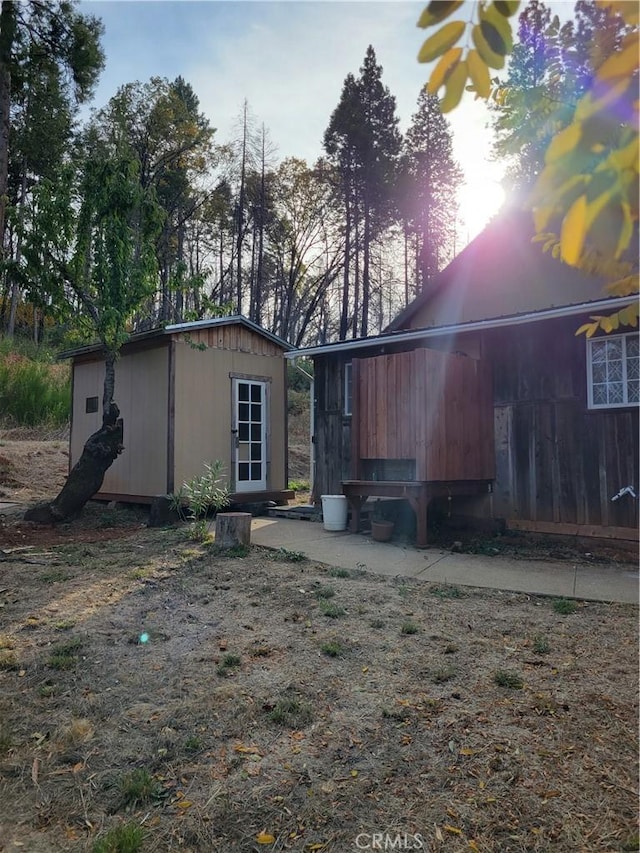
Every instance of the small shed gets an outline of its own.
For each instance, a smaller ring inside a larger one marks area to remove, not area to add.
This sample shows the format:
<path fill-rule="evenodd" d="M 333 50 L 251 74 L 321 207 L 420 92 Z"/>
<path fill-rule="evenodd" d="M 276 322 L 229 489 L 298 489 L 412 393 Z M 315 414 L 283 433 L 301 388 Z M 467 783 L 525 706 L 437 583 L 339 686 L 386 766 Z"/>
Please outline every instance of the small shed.
<path fill-rule="evenodd" d="M 97 498 L 146 503 L 155 496 L 176 491 L 185 482 L 204 473 L 204 465 L 220 459 L 234 504 L 268 500 L 284 503 L 294 495 L 288 491 L 287 450 L 286 373 L 284 354 L 292 346 L 240 315 L 173 325 L 133 335 L 123 347 L 116 365 L 115 396 L 123 421 L 124 451 L 109 469 Z M 70 446 L 70 467 L 78 461 L 87 438 L 101 426 L 104 359 L 98 344 L 64 353 L 72 359 L 72 412 Z"/>

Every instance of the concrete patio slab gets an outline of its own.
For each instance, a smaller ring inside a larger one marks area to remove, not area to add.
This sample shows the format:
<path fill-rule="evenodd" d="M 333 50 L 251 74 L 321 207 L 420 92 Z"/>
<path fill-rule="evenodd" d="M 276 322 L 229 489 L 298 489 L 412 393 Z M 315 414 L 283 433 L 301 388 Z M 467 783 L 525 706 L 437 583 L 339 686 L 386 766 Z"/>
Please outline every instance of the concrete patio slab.
<path fill-rule="evenodd" d="M 368 535 L 328 532 L 317 522 L 255 517 L 252 523 L 252 544 L 301 552 L 310 558 L 335 566 L 350 569 L 361 569 L 388 576 L 412 577 L 436 583 L 455 584 L 536 594 L 638 604 L 639 572 L 628 566 L 575 564 L 570 561 L 523 560 L 500 555 L 495 557 L 453 553 L 436 548 L 420 550 L 401 544 L 374 542 Z"/>

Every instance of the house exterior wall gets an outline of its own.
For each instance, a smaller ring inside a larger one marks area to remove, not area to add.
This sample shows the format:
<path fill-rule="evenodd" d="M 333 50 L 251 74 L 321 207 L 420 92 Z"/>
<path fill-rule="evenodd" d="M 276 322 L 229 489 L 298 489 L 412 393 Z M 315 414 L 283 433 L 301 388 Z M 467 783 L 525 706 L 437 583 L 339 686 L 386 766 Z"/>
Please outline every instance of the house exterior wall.
<path fill-rule="evenodd" d="M 168 347 L 162 345 L 123 355 L 117 361 L 115 371 L 115 399 L 120 409 L 124 430 L 123 442 L 125 450 L 107 471 L 101 493 L 148 497 L 166 492 L 167 486 L 168 370 Z M 70 462 L 72 466 L 78 461 L 87 438 L 100 427 L 102 420 L 102 400 L 104 376 L 104 362 L 100 360 L 77 360 L 73 367 L 73 393 L 72 430 L 70 444 Z M 98 399 L 97 412 L 86 414 L 86 399 L 94 397 Z"/>
<path fill-rule="evenodd" d="M 628 495 L 612 503 L 611 498 L 627 484 L 639 489 L 639 406 L 617 409 L 589 410 L 587 400 L 587 358 L 585 337 L 575 337 L 575 330 L 589 317 L 577 315 L 568 318 L 542 321 L 428 341 L 430 347 L 479 355 L 490 366 L 493 378 L 493 401 L 495 456 L 495 479 L 493 493 L 479 498 L 454 498 L 454 512 L 462 515 L 506 519 L 510 525 L 527 530 L 634 539 L 638 534 L 638 502 Z M 351 417 L 344 415 L 344 369 L 353 354 L 344 352 L 315 357 L 315 447 L 316 475 L 313 498 L 317 501 L 322 494 L 340 493 L 340 482 L 351 477 Z M 354 357 L 367 352 L 353 351 Z"/>
<path fill-rule="evenodd" d="M 628 496 L 612 503 L 611 498 L 625 485 L 638 486 L 638 443 L 639 413 L 637 405 L 618 409 L 589 410 L 587 403 L 586 339 L 574 335 L 586 316 L 486 331 L 483 335 L 483 351 L 493 366 L 497 473 L 492 504 L 484 510 L 533 529 L 552 530 L 554 526 L 579 525 L 588 534 L 588 528 L 627 528 L 638 533 L 638 502 Z"/>
<path fill-rule="evenodd" d="M 203 473 L 203 463 L 220 460 L 224 466 L 226 478 L 234 491 L 234 437 L 232 433 L 232 377 L 262 379 L 268 382 L 267 489 L 272 491 L 286 489 L 286 423 L 285 368 L 281 349 L 266 339 L 262 345 L 260 337 L 242 328 L 248 333 L 242 341 L 225 339 L 226 344 L 241 343 L 249 350 L 266 350 L 265 353 L 215 347 L 217 336 L 205 350 L 199 350 L 189 343 L 207 343 L 192 334 L 187 341 L 176 339 L 174 361 L 175 380 L 174 419 L 173 429 L 174 489 L 178 489 L 183 482 Z"/>

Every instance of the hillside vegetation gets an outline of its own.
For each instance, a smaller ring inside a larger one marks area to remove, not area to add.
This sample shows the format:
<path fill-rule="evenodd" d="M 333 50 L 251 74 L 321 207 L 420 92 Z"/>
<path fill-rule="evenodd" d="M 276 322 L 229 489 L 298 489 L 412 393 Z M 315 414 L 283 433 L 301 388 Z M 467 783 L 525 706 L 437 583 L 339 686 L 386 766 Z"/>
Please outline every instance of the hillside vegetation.
<path fill-rule="evenodd" d="M 66 425 L 70 419 L 71 389 L 69 365 L 55 363 L 52 353 L 44 349 L 18 345 L 7 339 L 0 339 L 0 428 L 29 427 L 57 428 Z"/>

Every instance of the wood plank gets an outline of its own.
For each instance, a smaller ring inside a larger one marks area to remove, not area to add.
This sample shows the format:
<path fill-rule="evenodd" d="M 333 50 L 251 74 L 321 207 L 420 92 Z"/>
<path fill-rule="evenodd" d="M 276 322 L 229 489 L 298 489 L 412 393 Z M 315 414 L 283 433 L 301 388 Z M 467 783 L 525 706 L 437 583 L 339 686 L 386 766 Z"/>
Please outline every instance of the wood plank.
<path fill-rule="evenodd" d="M 639 537 L 638 528 L 596 525 L 586 525 L 537 521 L 523 519 L 507 518 L 506 523 L 507 529 L 538 533 L 564 535 L 626 540 L 638 543 Z"/>

